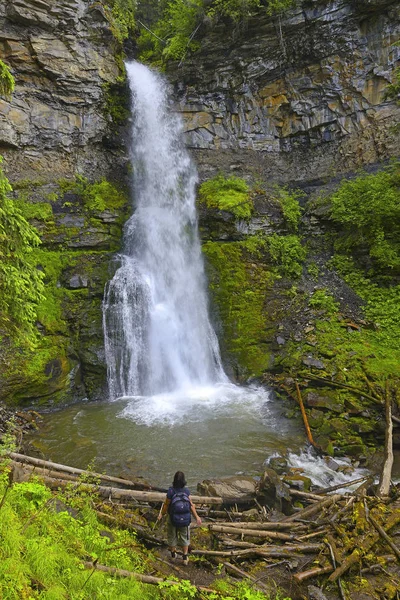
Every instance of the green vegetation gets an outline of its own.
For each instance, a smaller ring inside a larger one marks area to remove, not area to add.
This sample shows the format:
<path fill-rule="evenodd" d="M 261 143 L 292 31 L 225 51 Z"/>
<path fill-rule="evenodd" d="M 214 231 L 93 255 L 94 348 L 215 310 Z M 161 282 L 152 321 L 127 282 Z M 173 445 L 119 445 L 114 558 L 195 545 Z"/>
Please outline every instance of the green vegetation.
<path fill-rule="evenodd" d="M 289 278 L 297 278 L 301 276 L 302 270 L 302 265 L 307 253 L 305 248 L 301 245 L 301 241 L 297 235 L 279 235 L 275 233 L 265 238 L 266 245 L 271 261 L 277 268 L 278 273 Z"/>
<path fill-rule="evenodd" d="M 328 315 L 332 315 L 338 312 L 339 307 L 339 303 L 335 301 L 331 294 L 327 290 L 321 289 L 315 291 L 312 295 L 309 301 L 309 305 L 317 310 L 321 310 L 324 314 Z"/>
<path fill-rule="evenodd" d="M 304 197 L 304 193 L 298 190 L 289 190 L 285 187 L 274 186 L 274 197 L 280 206 L 284 219 L 286 225 L 289 231 L 294 233 L 298 231 L 302 212 L 299 202 L 300 198 Z"/>
<path fill-rule="evenodd" d="M 0 472 L 0 595 L 3 600 L 91 600 L 95 598 L 103 598 L 109 600 L 126 600 L 135 598 L 145 600 L 188 600 L 198 595 L 195 587 L 187 580 L 176 580 L 174 576 L 169 576 L 176 584 L 163 583 L 156 586 L 141 583 L 133 577 L 119 576 L 91 568 L 88 564 L 98 564 L 140 574 L 153 573 L 157 558 L 139 543 L 135 533 L 118 527 L 108 527 L 99 520 L 98 509 L 103 513 L 124 514 L 123 510 L 117 511 L 108 504 L 100 504 L 100 500 L 86 485 L 90 483 L 98 484 L 97 479 L 89 475 L 82 475 L 78 486 L 68 486 L 62 491 L 53 492 L 42 483 L 39 478 L 33 477 L 28 482 L 12 483 L 4 456 L 7 450 L 13 449 L 10 435 L 5 435 L 0 450 L 1 459 Z M 210 600 L 272 600 L 272 598 L 254 590 L 243 582 L 238 584 L 221 579 L 216 582 L 215 593 L 206 594 Z M 143 519 L 133 508 L 129 515 L 134 523 L 141 523 Z M 274 594 L 274 600 L 291 600 L 278 595 Z"/>
<path fill-rule="evenodd" d="M 251 15 L 264 11 L 269 15 L 279 14 L 287 10 L 294 5 L 295 0 L 269 0 L 265 3 L 258 0 L 172 0 L 161 5 L 157 22 L 147 22 L 151 32 L 143 28 L 138 42 L 141 60 L 154 62 L 171 59 L 176 60 L 183 59 L 187 53 L 194 52 L 200 47 L 199 40 L 204 33 L 206 27 L 223 20 L 229 21 L 236 26 L 245 23 Z"/>
<path fill-rule="evenodd" d="M 115 38 L 121 43 L 134 31 L 136 24 L 135 20 L 136 2 L 135 0 L 104 0 L 106 10 L 106 14 L 111 26 L 111 30 Z"/>
<path fill-rule="evenodd" d="M 0 95 L 7 96 L 11 95 L 14 89 L 15 85 L 14 79 L 12 75 L 8 66 L 0 59 Z"/>
<path fill-rule="evenodd" d="M 331 218 L 337 223 L 342 227 L 335 248 L 340 252 L 353 252 L 360 260 L 365 262 L 364 255 L 369 256 L 372 269 L 377 273 L 396 274 L 400 273 L 400 165 L 397 163 L 374 175 L 363 175 L 353 180 L 344 181 L 332 198 Z"/>
<path fill-rule="evenodd" d="M 221 174 L 211 179 L 206 181 L 199 187 L 199 203 L 209 208 L 214 208 L 232 213 L 238 219 L 250 219 L 253 209 L 253 205 L 248 185 L 243 179 L 233 176 L 227 177 Z"/>
<path fill-rule="evenodd" d="M 269 356 L 265 344 L 265 334 L 268 316 L 264 310 L 264 305 L 266 292 L 272 285 L 274 278 L 273 274 L 267 271 L 264 265 L 256 264 L 265 241 L 254 236 L 245 242 L 222 243 L 218 242 L 208 242 L 202 247 L 207 259 L 211 293 L 218 308 L 219 316 L 223 324 L 223 342 L 224 348 L 237 362 L 243 370 L 241 374 L 245 378 L 254 375 L 260 375 L 269 365 Z"/>
<path fill-rule="evenodd" d="M 38 305 L 43 299 L 44 290 L 43 275 L 36 267 L 35 251 L 40 243 L 40 239 L 35 228 L 28 223 L 14 200 L 8 197 L 12 189 L 0 166 L 0 325 L 8 330 L 12 329 L 17 337 L 26 337 L 26 340 L 32 342 L 35 336 L 35 323 Z"/>

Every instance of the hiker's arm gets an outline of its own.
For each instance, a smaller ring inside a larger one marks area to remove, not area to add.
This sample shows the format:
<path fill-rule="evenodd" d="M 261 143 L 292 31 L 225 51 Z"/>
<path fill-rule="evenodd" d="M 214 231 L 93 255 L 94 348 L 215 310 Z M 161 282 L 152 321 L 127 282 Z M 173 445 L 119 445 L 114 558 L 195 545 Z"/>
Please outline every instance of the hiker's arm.
<path fill-rule="evenodd" d="M 158 520 L 162 520 L 160 519 L 167 513 L 169 505 L 170 505 L 170 499 L 166 498 L 160 510 L 157 521 Z"/>
<path fill-rule="evenodd" d="M 200 525 L 201 525 L 202 522 L 201 519 L 197 513 L 196 508 L 191 499 L 189 495 L 189 498 L 191 507 L 191 511 L 196 520 L 197 524 Z"/>

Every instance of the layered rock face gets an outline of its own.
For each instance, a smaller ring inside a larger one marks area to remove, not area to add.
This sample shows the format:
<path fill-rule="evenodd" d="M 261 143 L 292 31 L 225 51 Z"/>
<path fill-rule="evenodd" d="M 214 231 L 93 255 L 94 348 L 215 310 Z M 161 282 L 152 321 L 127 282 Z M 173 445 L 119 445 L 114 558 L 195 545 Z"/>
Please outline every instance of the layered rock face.
<path fill-rule="evenodd" d="M 187 59 L 170 74 L 175 82 L 181 112 L 185 121 L 187 142 L 195 151 L 200 168 L 205 174 L 216 169 L 255 170 L 258 175 L 280 181 L 308 180 L 354 170 L 365 164 L 381 161 L 398 154 L 399 138 L 392 128 L 400 116 L 400 110 L 394 102 L 385 99 L 385 92 L 400 54 L 400 47 L 392 45 L 400 38 L 400 6 L 391 0 L 371 0 L 367 2 L 343 0 L 311 0 L 281 17 L 270 18 L 261 14 L 238 26 L 236 33 L 222 25 L 209 32 L 193 59 Z"/>
<path fill-rule="evenodd" d="M 11 180 L 43 177 L 47 182 L 79 172 L 83 174 L 106 175 L 111 161 L 104 151 L 102 140 L 107 128 L 107 119 L 104 115 L 104 84 L 114 83 L 120 73 L 114 54 L 115 44 L 101 5 L 84 0 L 65 0 L 56 3 L 42 0 L 9 0 L 0 5 L 0 56 L 11 68 L 16 81 L 16 88 L 11 101 L 0 100 L 0 149 L 6 160 L 6 169 Z"/>
<path fill-rule="evenodd" d="M 41 335 L 41 343 L 33 353 L 5 344 L 0 352 L 0 398 L 10 402 L 26 402 L 43 401 L 53 403 L 86 397 L 95 398 L 104 396 L 106 380 L 101 305 L 104 285 L 110 276 L 109 264 L 120 243 L 128 202 L 128 194 L 116 196 L 110 204 L 110 193 L 122 185 L 125 176 L 123 144 L 115 145 L 110 138 L 110 116 L 106 113 L 107 95 L 121 73 L 117 58 L 118 48 L 101 4 L 82 0 L 6 0 L 0 4 L 0 57 L 11 69 L 16 84 L 12 98 L 0 98 L 0 153 L 4 158 L 3 167 L 14 189 L 14 195 L 27 217 L 39 230 L 43 243 L 37 254 L 38 265 L 45 273 L 47 297 L 40 309 L 37 326 Z M 104 178 L 113 182 L 114 187 L 89 187 Z M 77 175 L 86 178 L 76 185 Z"/>

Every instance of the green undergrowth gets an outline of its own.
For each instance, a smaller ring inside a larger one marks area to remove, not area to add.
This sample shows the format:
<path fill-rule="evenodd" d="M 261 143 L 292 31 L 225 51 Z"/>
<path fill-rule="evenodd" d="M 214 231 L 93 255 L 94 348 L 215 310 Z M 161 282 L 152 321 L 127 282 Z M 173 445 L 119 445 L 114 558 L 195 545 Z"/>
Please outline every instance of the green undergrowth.
<path fill-rule="evenodd" d="M 253 210 L 253 204 L 248 184 L 243 179 L 234 176 L 226 177 L 221 174 L 211 179 L 206 181 L 199 187 L 198 195 L 200 207 L 202 206 L 228 212 L 232 214 L 238 219 L 243 219 L 247 220 L 251 217 Z"/>
<path fill-rule="evenodd" d="M 172 586 L 167 583 L 156 585 L 143 584 L 132 577 L 124 577 L 94 569 L 88 563 L 101 565 L 139 574 L 154 574 L 155 556 L 138 542 L 135 532 L 105 525 L 99 519 L 96 509 L 107 512 L 110 507 L 99 505 L 99 499 L 85 484 L 99 482 L 89 476 L 82 476 L 79 486 L 68 486 L 62 491 L 51 492 L 36 476 L 27 482 L 11 483 L 7 463 L 3 456 L 0 467 L 0 595 L 3 600 L 90 600 L 103 598 L 109 600 L 139 599 L 144 600 L 186 600 L 199 597 L 196 588 L 187 580 L 178 581 L 172 573 L 167 577 L 179 583 Z M 201 595 L 212 600 L 272 600 L 272 598 L 254 590 L 245 583 L 238 584 L 221 579 L 216 583 L 215 592 Z M 129 515 L 140 522 L 142 518 L 133 508 Z M 274 600 L 291 600 L 281 596 L 273 594 Z M 0 446 L 0 454 L 4 454 L 8 446 Z"/>
<path fill-rule="evenodd" d="M 17 203 L 10 195 L 12 189 L 0 166 L 0 327 L 12 333 L 16 340 L 24 340 L 28 345 L 32 345 L 35 337 L 35 322 L 38 304 L 43 300 L 45 292 L 42 273 L 36 268 L 36 252 L 41 242 L 36 229 L 27 221 Z"/>
<path fill-rule="evenodd" d="M 400 304 L 399 260 L 400 242 L 399 212 L 400 200 L 400 176 L 399 165 L 395 163 L 375 174 L 361 174 L 353 179 L 343 181 L 332 195 L 319 201 L 324 207 L 324 218 L 330 215 L 331 221 L 324 243 L 334 248 L 333 256 L 322 270 L 324 277 L 320 282 L 321 270 L 311 262 L 307 270 L 317 284 L 312 292 L 304 290 L 298 296 L 309 321 L 298 341 L 291 338 L 276 358 L 275 368 L 296 376 L 315 376 L 324 378 L 326 382 L 322 389 L 312 378 L 306 390 L 317 394 L 309 410 L 310 423 L 320 435 L 319 442 L 328 447 L 333 443 L 340 446 L 342 451 L 355 454 L 372 453 L 385 438 L 381 425 L 384 408 L 378 404 L 385 398 L 385 388 L 396 398 L 400 390 L 400 318 L 398 308 Z M 351 290 L 350 298 L 359 308 L 347 309 L 347 298 L 338 298 L 338 292 L 327 283 L 326 274 L 330 271 L 339 276 Z M 365 391 L 365 396 L 345 388 L 332 388 L 328 393 L 330 380 Z M 330 420 L 326 420 L 325 409 L 331 410 Z M 378 401 L 366 397 L 372 393 Z M 330 392 L 333 396 L 332 401 L 326 400 Z"/>
<path fill-rule="evenodd" d="M 340 253 L 352 253 L 365 267 L 369 276 L 386 275 L 391 276 L 400 274 L 400 164 L 396 163 L 376 174 L 366 174 L 349 181 L 344 181 L 330 199 L 332 220 L 340 226 L 335 244 L 336 250 Z"/>

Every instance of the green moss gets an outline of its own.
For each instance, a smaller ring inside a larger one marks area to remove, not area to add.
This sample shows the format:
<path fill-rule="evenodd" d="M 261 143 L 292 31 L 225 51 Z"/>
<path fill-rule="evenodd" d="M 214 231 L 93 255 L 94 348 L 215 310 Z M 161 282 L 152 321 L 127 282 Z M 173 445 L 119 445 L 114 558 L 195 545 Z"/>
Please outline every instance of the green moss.
<path fill-rule="evenodd" d="M 234 215 L 237 219 L 250 219 L 253 209 L 253 205 L 250 194 L 250 190 L 246 182 L 242 179 L 234 176 L 227 178 L 221 174 L 201 184 L 199 191 L 199 204 L 207 207 L 229 212 Z"/>
<path fill-rule="evenodd" d="M 125 77 L 120 81 L 113 84 L 107 82 L 103 87 L 105 95 L 105 105 L 104 110 L 106 115 L 110 117 L 114 128 L 126 123 L 130 115 L 129 97 L 128 88 Z"/>
<path fill-rule="evenodd" d="M 264 266 L 255 262 L 254 247 L 249 251 L 250 244 L 242 242 L 223 243 L 215 242 L 208 242 L 202 247 L 207 259 L 211 292 L 218 309 L 219 315 L 223 324 L 223 346 L 228 354 L 235 359 L 242 369 L 246 377 L 259 375 L 269 366 L 269 353 L 265 342 L 267 322 L 267 316 L 264 311 L 265 292 L 271 287 L 274 277 Z"/>
<path fill-rule="evenodd" d="M 38 221 L 53 221 L 53 212 L 51 204 L 47 202 L 38 202 L 32 203 L 20 198 L 18 202 L 18 206 L 22 213 L 24 217 L 28 220 L 34 219 Z"/>

